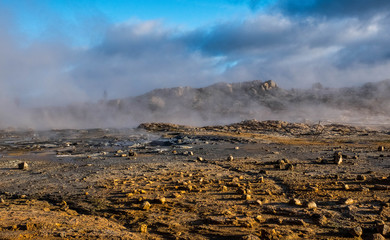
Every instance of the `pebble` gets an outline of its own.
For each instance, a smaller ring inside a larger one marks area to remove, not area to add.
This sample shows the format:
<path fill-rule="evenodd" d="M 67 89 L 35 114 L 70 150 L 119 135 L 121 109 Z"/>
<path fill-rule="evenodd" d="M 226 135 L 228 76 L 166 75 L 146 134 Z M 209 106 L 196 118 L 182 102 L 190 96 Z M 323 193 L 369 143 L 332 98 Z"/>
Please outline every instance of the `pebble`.
<path fill-rule="evenodd" d="M 313 209 L 317 208 L 317 206 L 315 202 L 313 201 L 311 201 L 307 203 L 306 207 L 309 209 Z"/>
<path fill-rule="evenodd" d="M 234 159 L 232 155 L 231 155 L 229 156 L 228 156 L 227 160 L 229 161 L 233 161 Z"/>
<path fill-rule="evenodd" d="M 343 199 L 342 202 L 347 205 L 351 205 L 355 203 L 355 201 L 351 198 L 346 198 L 348 199 Z"/>
<path fill-rule="evenodd" d="M 251 200 L 252 198 L 250 194 L 247 194 L 242 197 L 246 200 Z"/>
<path fill-rule="evenodd" d="M 23 162 L 18 164 L 18 168 L 22 170 L 28 170 L 29 166 L 26 162 Z"/>
<path fill-rule="evenodd" d="M 166 198 L 164 197 L 160 197 L 162 198 L 158 198 L 158 202 L 161 202 L 159 203 L 164 204 L 166 202 Z"/>
<path fill-rule="evenodd" d="M 324 226 L 327 222 L 328 220 L 324 215 L 320 215 L 318 219 L 317 220 L 317 221 L 320 226 Z"/>
<path fill-rule="evenodd" d="M 5 200 L 2 198 L 0 198 L 0 203 L 5 203 Z"/>
<path fill-rule="evenodd" d="M 339 165 L 341 164 L 343 160 L 342 153 L 340 152 L 335 152 L 334 155 L 334 160 L 335 164 Z"/>
<path fill-rule="evenodd" d="M 378 149 L 378 151 L 384 151 L 385 147 L 384 149 L 384 146 L 379 146 Z"/>
<path fill-rule="evenodd" d="M 287 164 L 285 167 L 285 169 L 290 170 L 294 170 L 294 166 L 291 164 Z"/>
<path fill-rule="evenodd" d="M 252 234 L 244 236 L 240 239 L 245 240 L 260 240 L 260 238 Z"/>
<path fill-rule="evenodd" d="M 299 199 L 295 198 L 291 199 L 289 202 L 291 205 L 300 206 L 302 205 L 302 203 Z"/>
<path fill-rule="evenodd" d="M 358 175 L 356 179 L 361 181 L 365 181 L 367 179 L 365 175 Z"/>
<path fill-rule="evenodd" d="M 383 224 L 381 224 L 377 226 L 377 229 L 379 233 L 385 236 L 388 236 L 390 232 L 390 228 L 389 225 Z"/>
<path fill-rule="evenodd" d="M 139 228 L 139 231 L 142 233 L 147 233 L 147 228 L 149 227 L 145 224 L 141 224 Z"/>
<path fill-rule="evenodd" d="M 151 204 L 147 201 L 145 201 L 142 205 L 142 209 L 145 210 L 149 210 L 151 206 Z"/>
<path fill-rule="evenodd" d="M 258 215 L 255 217 L 255 221 L 256 220 L 261 223 L 265 222 L 266 220 L 262 215 Z"/>
<path fill-rule="evenodd" d="M 222 192 L 226 192 L 228 190 L 227 186 L 222 186 L 221 190 Z"/>
<path fill-rule="evenodd" d="M 375 233 L 374 235 L 373 233 L 372 240 L 385 240 L 385 237 L 379 233 Z"/>
<path fill-rule="evenodd" d="M 363 231 L 361 227 L 359 226 L 356 227 L 352 228 L 351 227 L 350 231 L 349 231 L 352 236 L 356 237 L 360 237 L 363 233 Z"/>
<path fill-rule="evenodd" d="M 204 159 L 203 158 L 198 156 L 197 159 L 199 161 L 203 161 Z"/>

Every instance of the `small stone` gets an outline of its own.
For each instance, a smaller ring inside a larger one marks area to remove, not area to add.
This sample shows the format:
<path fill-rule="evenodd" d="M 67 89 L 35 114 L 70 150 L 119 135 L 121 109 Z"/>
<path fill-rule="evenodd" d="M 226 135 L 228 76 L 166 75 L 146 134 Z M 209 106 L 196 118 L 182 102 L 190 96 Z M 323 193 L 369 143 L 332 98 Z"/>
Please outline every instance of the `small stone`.
<path fill-rule="evenodd" d="M 262 215 L 258 215 L 255 217 L 255 221 L 256 220 L 261 223 L 265 222 L 266 220 Z"/>
<path fill-rule="evenodd" d="M 151 206 L 151 204 L 147 201 L 145 201 L 142 205 L 142 209 L 145 210 L 149 210 Z"/>
<path fill-rule="evenodd" d="M 5 203 L 5 200 L 2 198 L 0 198 L 0 203 Z"/>
<path fill-rule="evenodd" d="M 162 204 L 164 204 L 166 202 L 166 198 L 164 197 L 160 197 L 159 199 L 158 197 L 158 202 Z"/>
<path fill-rule="evenodd" d="M 343 184 L 344 190 L 349 190 L 350 188 L 348 184 L 344 184 L 344 186 Z"/>
<path fill-rule="evenodd" d="M 259 178 L 259 183 L 263 183 L 264 181 L 264 177 L 262 176 L 260 177 Z"/>
<path fill-rule="evenodd" d="M 365 175 L 358 175 L 356 179 L 361 181 L 365 181 L 367 179 Z"/>
<path fill-rule="evenodd" d="M 25 162 L 20 163 L 18 164 L 18 168 L 22 170 L 28 170 L 29 167 L 27 163 Z"/>
<path fill-rule="evenodd" d="M 173 197 L 176 198 L 181 198 L 182 197 L 181 194 L 175 192 L 174 194 L 173 192 Z"/>
<path fill-rule="evenodd" d="M 317 206 L 315 202 L 313 201 L 311 201 L 307 203 L 306 207 L 309 209 L 313 209 L 317 208 Z"/>
<path fill-rule="evenodd" d="M 232 155 L 231 155 L 229 156 L 228 156 L 227 160 L 229 161 L 233 161 L 234 159 Z"/>
<path fill-rule="evenodd" d="M 239 150 L 239 147 L 237 146 L 236 145 L 235 150 Z"/>
<path fill-rule="evenodd" d="M 341 164 L 343 160 L 342 153 L 340 152 L 335 152 L 334 155 L 334 160 L 335 164 L 339 165 Z"/>
<path fill-rule="evenodd" d="M 379 233 L 376 233 L 372 235 L 372 240 L 385 240 L 385 237 Z"/>
<path fill-rule="evenodd" d="M 342 202 L 347 205 L 351 205 L 354 204 L 355 201 L 351 198 L 346 198 L 348 199 L 343 199 Z"/>
<path fill-rule="evenodd" d="M 197 159 L 199 161 L 203 161 L 204 159 L 203 158 L 198 156 Z"/>
<path fill-rule="evenodd" d="M 227 186 L 222 186 L 221 190 L 222 192 L 226 192 L 228 190 Z"/>
<path fill-rule="evenodd" d="M 302 204 L 302 202 L 298 199 L 296 198 L 294 198 L 290 200 L 289 203 L 289 204 L 297 206 L 301 206 Z"/>
<path fill-rule="evenodd" d="M 390 235 L 390 229 L 389 225 L 383 224 L 381 224 L 377 226 L 377 228 L 378 232 L 384 236 L 386 236 Z"/>
<path fill-rule="evenodd" d="M 243 195 L 248 193 L 247 192 L 246 189 L 242 188 L 238 188 L 240 189 L 237 189 L 237 194 Z"/>
<path fill-rule="evenodd" d="M 384 151 L 385 150 L 384 146 L 379 146 L 378 149 L 378 151 Z"/>
<path fill-rule="evenodd" d="M 132 150 L 129 151 L 129 156 L 137 156 L 137 153 Z"/>
<path fill-rule="evenodd" d="M 252 234 L 250 234 L 245 236 L 244 236 L 240 239 L 245 240 L 260 240 L 260 238 Z"/>
<path fill-rule="evenodd" d="M 294 166 L 291 164 L 287 164 L 285 167 L 286 170 L 291 170 L 289 171 L 294 170 Z"/>
<path fill-rule="evenodd" d="M 317 220 L 317 221 L 320 226 L 324 226 L 327 222 L 328 220 L 324 215 L 320 215 L 318 219 Z"/>
<path fill-rule="evenodd" d="M 350 231 L 349 231 L 352 236 L 356 237 L 360 237 L 363 233 L 363 231 L 361 227 L 359 226 L 356 227 L 352 228 L 351 227 Z"/>
<path fill-rule="evenodd" d="M 246 200 L 251 200 L 252 198 L 250 194 L 247 194 L 242 197 Z"/>
<path fill-rule="evenodd" d="M 139 231 L 142 233 L 147 233 L 148 229 L 147 231 L 148 226 L 145 224 L 141 224 L 139 228 Z"/>

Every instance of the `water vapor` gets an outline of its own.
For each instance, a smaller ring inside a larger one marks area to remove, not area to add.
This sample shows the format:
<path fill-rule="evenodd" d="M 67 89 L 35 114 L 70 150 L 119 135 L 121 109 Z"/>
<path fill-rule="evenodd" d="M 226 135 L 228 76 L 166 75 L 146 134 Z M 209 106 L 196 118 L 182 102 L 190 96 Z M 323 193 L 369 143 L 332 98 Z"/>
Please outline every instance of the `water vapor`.
<path fill-rule="evenodd" d="M 39 11 L 52 20 L 39 37 L 29 38 L 18 27 L 15 15 L 6 4 L 0 3 L 0 112 L 0 128 L 8 126 L 50 128 L 79 127 L 132 126 L 142 121 L 176 121 L 202 123 L 222 122 L 240 120 L 244 117 L 268 118 L 303 119 L 295 114 L 317 116 L 305 111 L 312 108 L 301 102 L 297 105 L 288 105 L 293 111 L 281 114 L 268 106 L 255 101 L 246 103 L 251 107 L 242 112 L 218 113 L 228 106 L 239 106 L 237 98 L 228 98 L 215 88 L 206 94 L 216 97 L 205 101 L 212 106 L 203 111 L 183 111 L 200 105 L 192 100 L 195 96 L 193 91 L 182 90 L 182 97 L 169 100 L 155 92 L 150 93 L 153 89 L 186 86 L 199 89 L 219 82 L 236 83 L 259 79 L 265 80 L 273 79 L 284 89 L 308 89 L 317 82 L 328 88 L 358 87 L 367 82 L 378 82 L 390 78 L 390 51 L 388 47 L 390 40 L 390 9 L 388 1 L 354 1 L 354 5 L 338 0 L 295 1 L 281 0 L 273 1 L 234 1 L 235 4 L 249 4 L 254 13 L 241 21 L 224 21 L 190 30 L 166 26 L 163 20 L 152 19 L 145 21 L 132 19 L 119 23 L 111 23 L 97 11 L 86 18 L 60 19 L 38 5 L 32 10 Z M 68 30 L 73 28 L 76 35 L 90 38 L 73 38 Z M 131 105 L 124 104 L 124 99 L 132 98 Z M 333 106 L 323 105 L 327 112 Z M 388 91 L 381 94 L 388 97 Z"/>

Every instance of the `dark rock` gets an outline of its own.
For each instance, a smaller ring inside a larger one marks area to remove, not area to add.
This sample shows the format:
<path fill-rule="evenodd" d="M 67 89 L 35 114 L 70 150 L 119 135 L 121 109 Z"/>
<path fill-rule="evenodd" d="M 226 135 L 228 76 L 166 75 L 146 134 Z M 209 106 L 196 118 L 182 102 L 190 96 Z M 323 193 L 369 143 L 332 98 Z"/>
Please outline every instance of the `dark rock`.
<path fill-rule="evenodd" d="M 352 228 L 351 227 L 350 231 L 349 231 L 352 236 L 356 237 L 360 237 L 363 233 L 363 231 L 361 227 L 359 226 L 356 227 Z"/>
<path fill-rule="evenodd" d="M 28 170 L 29 166 L 26 162 L 23 162 L 18 164 L 18 168 L 22 170 Z"/>
<path fill-rule="evenodd" d="M 371 239 L 374 240 L 385 240 L 385 237 L 382 235 L 378 233 L 374 234 L 373 234 Z"/>

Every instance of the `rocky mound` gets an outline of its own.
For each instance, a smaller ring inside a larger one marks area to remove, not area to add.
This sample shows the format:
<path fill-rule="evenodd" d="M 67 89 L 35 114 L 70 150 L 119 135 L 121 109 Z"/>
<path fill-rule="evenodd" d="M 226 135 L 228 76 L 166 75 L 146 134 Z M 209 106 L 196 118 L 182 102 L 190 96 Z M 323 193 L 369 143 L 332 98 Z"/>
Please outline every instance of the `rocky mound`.
<path fill-rule="evenodd" d="M 81 104 L 59 108 L 47 108 L 34 111 L 31 118 L 43 123 L 46 127 L 65 128 L 125 127 L 134 127 L 143 122 L 165 122 L 197 126 L 224 124 L 224 125 L 249 119 L 267 120 L 271 119 L 295 122 L 312 122 L 342 123 L 379 124 L 388 123 L 390 118 L 390 80 L 374 83 L 368 83 L 360 87 L 338 88 L 332 88 L 324 87 L 318 84 L 309 89 L 282 89 L 272 80 L 264 82 L 255 79 L 255 81 L 236 83 L 219 83 L 203 88 L 182 87 L 162 89 L 157 89 L 140 96 L 101 102 L 97 104 Z"/>

